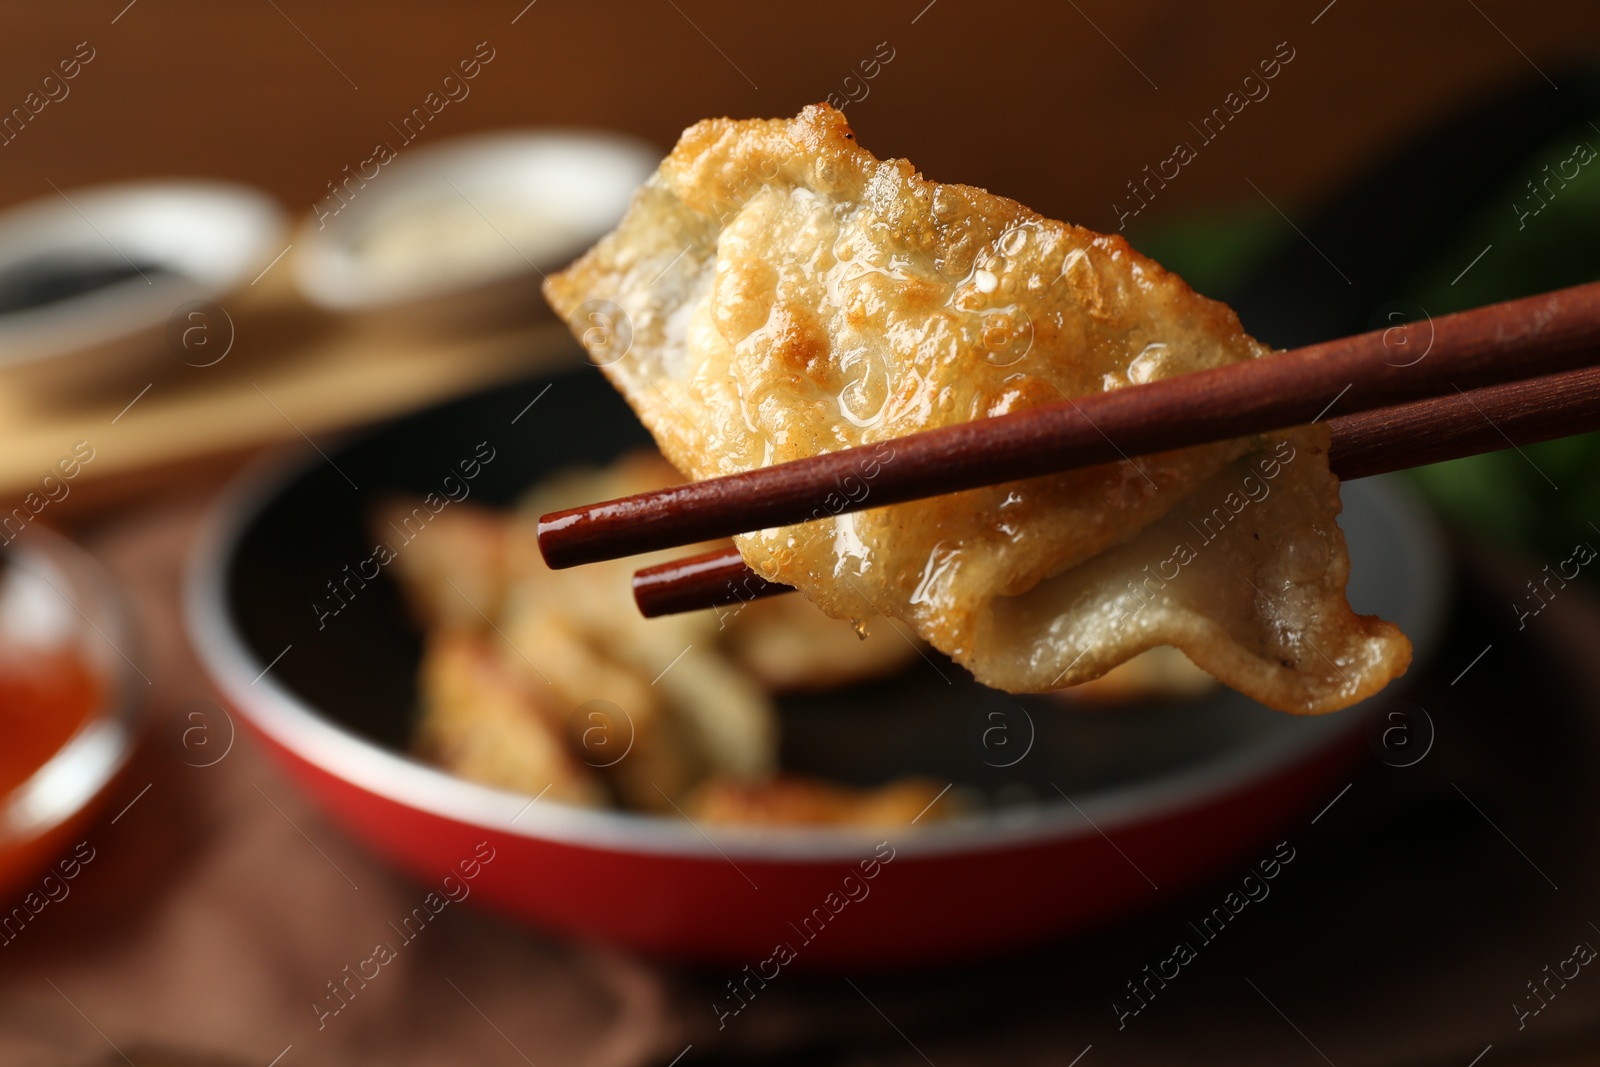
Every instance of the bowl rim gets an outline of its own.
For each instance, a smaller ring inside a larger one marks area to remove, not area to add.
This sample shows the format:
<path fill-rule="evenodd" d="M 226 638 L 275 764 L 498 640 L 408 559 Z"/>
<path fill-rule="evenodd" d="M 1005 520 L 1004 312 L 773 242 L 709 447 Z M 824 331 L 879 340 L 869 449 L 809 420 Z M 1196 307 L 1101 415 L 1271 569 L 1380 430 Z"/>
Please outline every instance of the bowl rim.
<path fill-rule="evenodd" d="M 1307 728 L 1279 732 L 1183 770 L 1108 788 L 1086 798 L 963 815 L 906 833 L 890 828 L 790 828 L 714 826 L 715 841 L 695 822 L 670 816 L 539 803 L 537 798 L 464 780 L 346 729 L 280 684 L 245 645 L 230 617 L 225 580 L 241 536 L 279 491 L 321 460 L 288 447 L 250 463 L 216 498 L 197 536 L 184 579 L 185 623 L 200 661 L 223 697 L 263 734 L 301 760 L 345 782 L 397 804 L 492 832 L 592 850 L 707 860 L 810 864 L 858 860 L 873 843 L 891 838 L 898 853 L 926 857 L 1002 851 L 1098 835 L 1142 824 L 1241 792 L 1351 741 L 1366 725 L 1366 716 L 1345 712 L 1301 717 Z M 1446 606 L 1446 554 L 1435 522 L 1415 498 L 1381 479 L 1368 479 L 1364 491 L 1376 494 L 1384 511 L 1399 516 L 1400 546 L 1418 580 L 1419 620 L 1410 633 L 1419 662 L 1436 646 Z"/>
<path fill-rule="evenodd" d="M 641 172 L 630 188 L 638 185 L 660 162 L 662 151 L 644 139 L 620 131 L 586 127 L 539 126 L 490 130 L 464 134 L 408 150 L 389 165 L 391 178 L 371 198 L 354 200 L 349 217 L 324 228 L 313 209 L 298 225 L 294 242 L 300 246 L 291 269 L 300 294 L 317 306 L 333 311 L 358 312 L 398 307 L 472 292 L 555 266 L 559 263 L 513 264 L 490 272 L 421 285 L 374 282 L 351 252 L 353 237 L 360 231 L 362 221 L 433 176 L 491 157 L 517 153 L 585 152 L 591 164 L 621 167 L 637 164 Z"/>
<path fill-rule="evenodd" d="M 88 219 L 82 211 L 120 210 L 144 201 L 205 197 L 209 206 L 231 215 L 241 247 L 230 268 L 203 275 L 186 272 L 153 285 L 148 293 L 135 288 L 122 292 L 96 291 L 45 306 L 6 314 L 0 326 L 0 368 L 15 369 L 57 359 L 154 329 L 165 322 L 179 302 L 216 300 L 235 290 L 267 257 L 289 230 L 288 215 L 278 201 L 265 191 L 241 182 L 208 178 L 156 178 L 96 184 L 72 190 L 73 198 L 57 203 L 52 197 L 39 197 L 0 211 L 0 236 L 18 230 L 31 234 L 32 253 L 50 250 L 39 236 L 60 229 L 61 220 Z"/>
<path fill-rule="evenodd" d="M 0 795 L 0 845 L 41 839 L 74 819 L 99 800 L 131 759 L 140 731 L 145 703 L 138 694 L 136 674 L 142 675 L 126 650 L 139 646 L 130 626 L 127 600 L 112 575 L 97 558 L 65 536 L 47 528 L 27 530 L 28 545 L 4 545 L 4 553 L 12 558 L 32 555 L 46 565 L 85 579 L 86 590 L 104 613 L 104 628 L 95 625 L 66 592 L 56 589 L 117 654 L 101 701 L 66 742 L 8 795 Z M 64 807 L 59 799 L 63 779 L 81 778 L 87 772 L 87 780 L 66 783 L 73 801 Z M 28 807 L 44 808 L 48 817 L 28 813 Z M 54 587 L 48 575 L 41 575 Z"/>

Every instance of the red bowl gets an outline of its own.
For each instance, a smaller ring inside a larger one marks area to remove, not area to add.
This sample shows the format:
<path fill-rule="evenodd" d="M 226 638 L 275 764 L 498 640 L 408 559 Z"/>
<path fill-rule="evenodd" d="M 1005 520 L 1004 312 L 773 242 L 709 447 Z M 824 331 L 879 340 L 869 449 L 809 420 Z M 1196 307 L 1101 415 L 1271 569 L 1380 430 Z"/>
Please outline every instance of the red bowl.
<path fill-rule="evenodd" d="M 592 375 L 565 375 L 467 399 L 412 417 L 330 454 L 248 473 L 220 502 L 193 563 L 187 593 L 190 637 L 227 702 L 298 782 L 351 835 L 434 888 L 452 871 L 461 889 L 501 913 L 547 929 L 676 958 L 775 967 L 897 966 L 998 952 L 1105 924 L 1203 880 L 1267 856 L 1284 827 L 1330 799 L 1364 744 L 1371 708 L 1306 719 L 1274 713 L 1227 691 L 1189 705 L 1088 715 L 985 690 L 945 663 L 948 686 L 909 677 L 865 692 L 843 692 L 784 719 L 803 769 L 858 781 L 913 771 L 946 777 L 982 802 L 970 816 L 882 832 L 701 828 L 683 819 L 569 807 L 478 785 L 422 764 L 403 750 L 413 706 L 417 646 L 393 590 L 382 577 L 321 628 L 310 602 L 344 562 L 362 558 L 362 512 L 371 500 L 398 489 L 415 491 L 486 437 L 497 453 L 475 493 L 505 501 L 553 467 L 607 458 L 637 443 L 640 434 L 623 405 Z M 1438 629 L 1444 597 L 1443 557 L 1427 517 L 1393 483 L 1361 482 L 1347 487 L 1344 524 L 1353 554 L 1351 600 L 1402 625 L 1424 655 Z M 985 708 L 1007 708 L 1023 756 L 1008 764 L 972 740 L 972 718 Z M 539 422 L 512 421 L 548 384 Z"/>

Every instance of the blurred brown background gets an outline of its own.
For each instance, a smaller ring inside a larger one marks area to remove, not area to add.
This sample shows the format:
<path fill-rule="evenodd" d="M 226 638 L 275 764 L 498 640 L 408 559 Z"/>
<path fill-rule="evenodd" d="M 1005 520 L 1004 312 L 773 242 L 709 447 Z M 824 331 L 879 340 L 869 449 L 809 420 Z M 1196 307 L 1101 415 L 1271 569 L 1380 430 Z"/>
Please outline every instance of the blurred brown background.
<path fill-rule="evenodd" d="M 248 182 L 273 194 L 299 219 L 381 143 L 404 144 L 397 128 L 473 53 L 494 57 L 415 139 L 424 146 L 474 131 L 519 126 L 597 126 L 631 132 L 666 150 L 685 126 L 706 116 L 780 116 L 822 99 L 842 101 L 862 143 L 878 155 L 909 157 L 930 178 L 985 186 L 1052 216 L 1114 231 L 1127 184 L 1189 140 L 1200 152 L 1126 229 L 1134 244 L 1172 263 L 1155 238 L 1171 220 L 1265 212 L 1272 232 L 1293 240 L 1271 209 L 1298 221 L 1377 159 L 1472 100 L 1558 72 L 1600 39 L 1600 7 L 1588 0 L 1515 5 L 1502 0 L 1420 0 L 1402 5 L 1350 0 L 1175 5 L 1136 0 L 1036 4 L 914 0 L 825 5 L 751 5 L 719 0 L 642 0 L 584 5 L 568 0 L 308 4 L 301 0 L 260 0 L 222 5 L 189 0 L 98 0 L 83 4 L 11 8 L 0 36 L 0 116 L 12 113 L 75 51 L 94 51 L 68 89 L 0 148 L 0 207 L 112 180 L 200 176 Z M 540 343 L 526 335 L 406 346 L 403 336 L 366 336 L 294 302 L 290 257 L 228 310 L 246 317 L 227 363 L 201 373 L 168 358 L 134 379 L 86 375 L 70 404 L 0 380 L 0 495 L 20 494 L 69 442 L 98 435 L 116 437 L 57 520 L 141 496 L 148 488 L 226 470 L 265 444 L 338 431 L 529 371 Z M 1265 59 L 1293 53 L 1258 101 L 1208 144 L 1193 129 Z M 118 415 L 148 381 L 157 386 L 125 418 Z M 1191 272 L 1201 290 L 1229 296 Z"/>
<path fill-rule="evenodd" d="M 347 164 L 354 165 L 481 40 L 496 52 L 465 100 L 449 105 L 421 140 L 514 124 L 594 125 L 627 130 L 667 148 L 687 124 L 709 115 L 778 116 L 827 97 L 885 40 L 895 55 L 846 113 L 874 153 L 909 157 L 931 178 L 980 185 L 1093 228 L 1115 228 L 1110 202 L 1145 163 L 1154 163 L 1282 40 L 1297 53 L 1264 100 L 1189 166 L 1140 224 L 1188 206 L 1249 200 L 1248 176 L 1285 208 L 1329 192 L 1349 170 L 1466 95 L 1559 63 L 1600 38 L 1600 6 L 1589 0 L 1411 0 L 1403 4 L 1358 0 L 1181 4 L 1136 0 L 1036 4 L 927 0 L 788 5 L 711 0 L 652 0 L 583 4 L 567 0 L 309 4 L 301 0 L 216 4 L 190 0 L 99 0 L 84 4 L 12 7 L 0 38 L 0 107 L 13 107 L 81 40 L 98 54 L 71 85 L 71 95 L 0 151 L 0 205 L 102 180 L 164 175 L 209 175 L 257 184 L 304 211 Z"/>

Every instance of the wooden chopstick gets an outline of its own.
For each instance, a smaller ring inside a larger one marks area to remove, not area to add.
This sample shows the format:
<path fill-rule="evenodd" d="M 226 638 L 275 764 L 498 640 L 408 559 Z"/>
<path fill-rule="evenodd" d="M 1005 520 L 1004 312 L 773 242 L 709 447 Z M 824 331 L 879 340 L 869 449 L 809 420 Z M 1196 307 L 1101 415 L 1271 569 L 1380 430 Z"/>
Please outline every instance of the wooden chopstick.
<path fill-rule="evenodd" d="M 1578 434 L 1600 430 L 1600 365 L 1471 390 L 1459 390 L 1436 398 L 1362 412 L 1330 420 L 1330 468 L 1342 480 L 1346 481 Z"/>
<path fill-rule="evenodd" d="M 1332 440 L 1328 460 L 1334 473 L 1346 481 L 1600 429 L 1600 366 L 1545 377 L 1508 383 L 1328 420 Z M 640 570 L 633 577 L 633 591 L 640 613 L 648 618 L 733 604 L 794 591 L 792 587 L 769 581 L 746 566 L 737 548 L 730 546 Z"/>
<path fill-rule="evenodd" d="M 710 608 L 794 592 L 794 587 L 767 580 L 746 565 L 737 547 L 730 545 L 639 570 L 633 575 L 632 584 L 635 601 L 642 616 L 652 618 Z"/>
<path fill-rule="evenodd" d="M 1307 347 L 1261 359 L 1075 399 L 869 445 L 545 515 L 538 525 L 539 546 L 551 568 L 562 568 L 911 500 L 1305 424 L 1336 406 L 1346 414 L 1564 370 L 1600 361 L 1600 282 L 1571 288 Z M 840 486 L 866 484 L 869 489 L 854 500 L 839 492 Z M 831 493 L 842 506 L 821 506 Z"/>

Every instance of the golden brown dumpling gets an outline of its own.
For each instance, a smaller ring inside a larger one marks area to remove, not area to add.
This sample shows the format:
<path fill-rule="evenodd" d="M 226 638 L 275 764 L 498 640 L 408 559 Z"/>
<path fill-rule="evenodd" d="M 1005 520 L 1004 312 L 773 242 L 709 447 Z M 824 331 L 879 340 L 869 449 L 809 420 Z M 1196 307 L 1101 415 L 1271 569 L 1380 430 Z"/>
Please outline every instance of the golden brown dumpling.
<path fill-rule="evenodd" d="M 928 779 L 904 778 L 878 787 L 858 788 L 794 775 L 783 775 L 755 781 L 712 777 L 697 788 L 687 801 L 687 810 L 696 821 L 718 825 L 777 827 L 786 826 L 838 826 L 904 828 L 923 822 L 930 824 L 954 817 L 961 809 L 959 801 L 948 795 L 950 787 Z"/>
<path fill-rule="evenodd" d="M 974 188 L 926 181 L 905 161 L 880 161 L 860 147 L 839 111 L 812 105 L 793 120 L 710 120 L 694 125 L 640 191 L 619 228 L 544 288 L 678 468 L 697 478 L 716 476 L 1268 355 L 1269 349 L 1244 334 L 1235 315 L 1130 248 L 1124 240 L 1040 217 L 1019 204 Z M 1326 428 L 1309 427 L 751 533 L 736 540 L 747 563 L 767 578 L 797 586 L 831 616 L 895 615 L 990 685 L 1014 691 L 1044 691 L 1091 679 L 1147 648 L 1171 644 L 1229 685 L 1279 709 L 1313 713 L 1345 706 L 1377 690 L 1409 664 L 1410 644 L 1394 626 L 1349 609 L 1337 482 L 1326 468 Z M 871 493 L 870 465 L 853 491 Z"/>
<path fill-rule="evenodd" d="M 567 748 L 560 709 L 547 691 L 509 668 L 488 637 L 470 631 L 445 629 L 432 632 L 425 647 L 419 681 L 422 710 L 413 745 L 419 754 L 455 774 L 484 784 L 584 806 L 602 806 L 606 793 L 596 772 L 580 764 Z"/>

